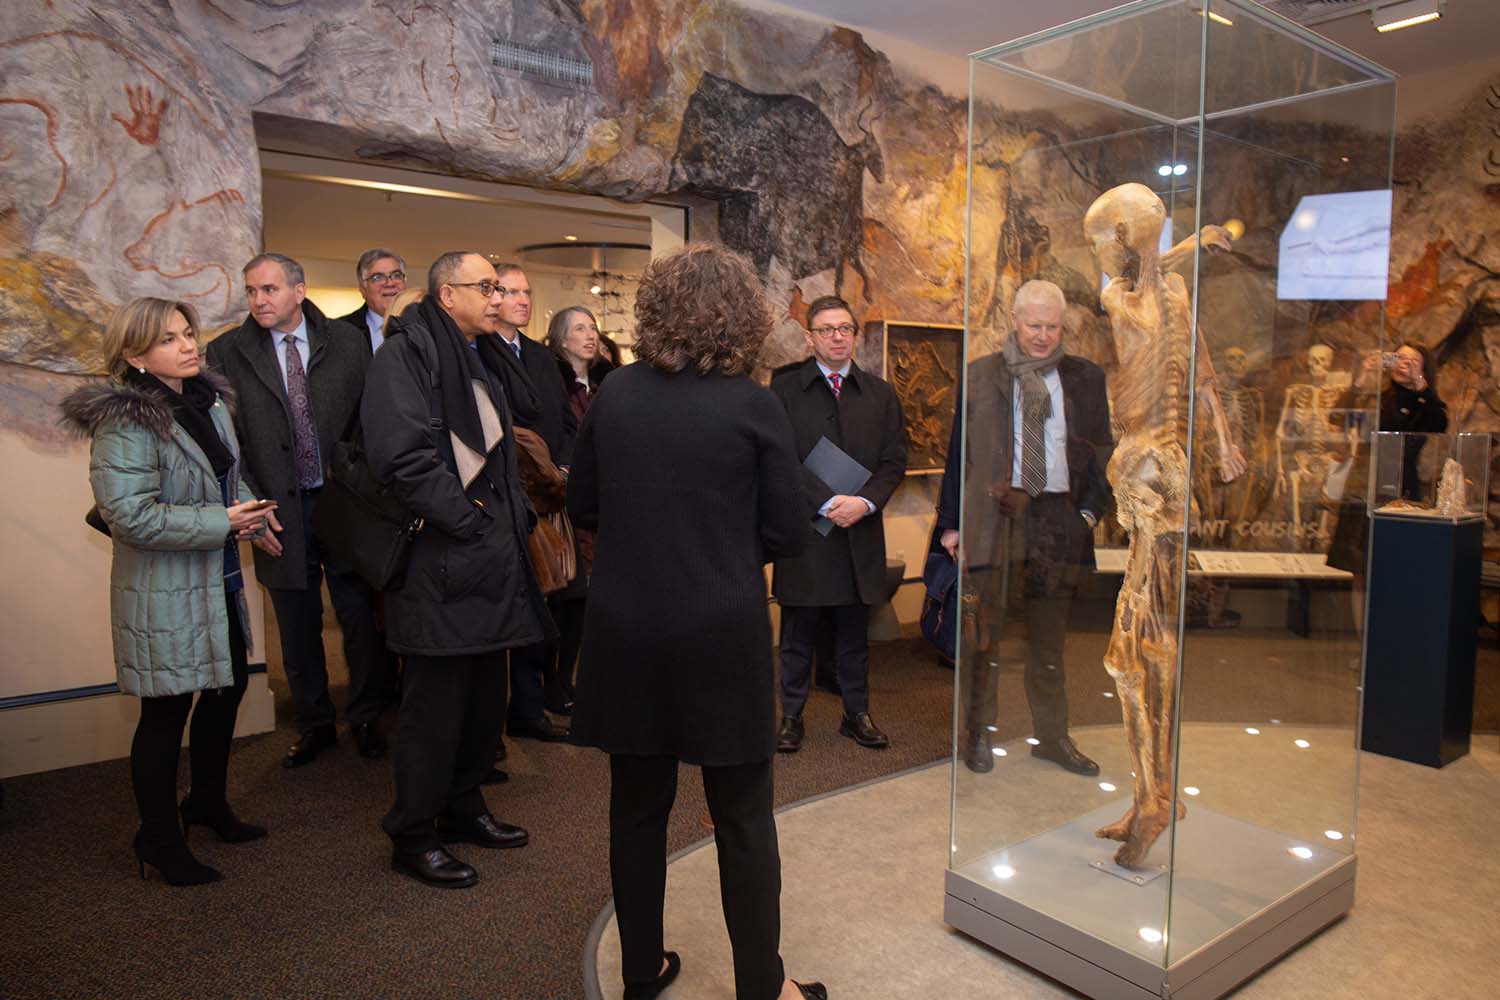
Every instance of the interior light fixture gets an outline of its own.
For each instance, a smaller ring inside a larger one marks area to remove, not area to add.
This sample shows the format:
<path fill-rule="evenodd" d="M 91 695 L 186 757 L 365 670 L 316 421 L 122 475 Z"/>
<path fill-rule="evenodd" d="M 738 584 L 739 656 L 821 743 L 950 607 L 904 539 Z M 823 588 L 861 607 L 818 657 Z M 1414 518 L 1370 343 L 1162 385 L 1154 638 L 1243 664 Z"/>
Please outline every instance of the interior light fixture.
<path fill-rule="evenodd" d="M 1159 176 L 1164 177 L 1172 176 L 1173 168 L 1171 164 L 1162 164 L 1157 169 Z"/>
<path fill-rule="evenodd" d="M 1375 9 L 1371 13 L 1372 23 L 1377 32 L 1385 33 L 1436 20 L 1442 16 L 1445 0 L 1404 0 L 1404 1 Z"/>
<path fill-rule="evenodd" d="M 1188 169 L 1187 165 L 1184 162 L 1173 165 L 1172 172 L 1175 176 L 1182 176 L 1186 174 Z"/>
<path fill-rule="evenodd" d="M 1007 880 L 1013 878 L 1016 873 L 1014 868 L 1005 864 L 998 864 L 992 867 L 992 874 L 998 879 Z"/>
<path fill-rule="evenodd" d="M 1113 792 L 1117 790 L 1116 786 L 1113 783 L 1106 781 L 1099 783 L 1099 788 L 1106 792 Z"/>
<path fill-rule="evenodd" d="M 1301 860 L 1310 860 L 1313 856 L 1313 852 L 1308 848 L 1304 846 L 1295 846 L 1288 849 L 1288 853 Z"/>
<path fill-rule="evenodd" d="M 1260 730 L 1255 727 L 1246 727 L 1244 731 L 1246 733 L 1253 736 L 1260 735 Z"/>
<path fill-rule="evenodd" d="M 1310 742 L 1305 739 L 1294 740 L 1294 745 L 1300 749 L 1308 749 L 1310 746 Z"/>
<path fill-rule="evenodd" d="M 567 234 L 562 238 L 566 241 L 573 242 L 578 240 L 578 236 L 571 234 Z"/>
<path fill-rule="evenodd" d="M 1335 842 L 1343 839 L 1343 833 L 1332 829 L 1324 831 L 1324 837 Z"/>
<path fill-rule="evenodd" d="M 598 284 L 594 284 L 589 288 L 590 294 L 597 296 L 601 294 L 603 288 Z"/>
<path fill-rule="evenodd" d="M 1147 943 L 1158 944 L 1162 942 L 1164 936 L 1160 930 L 1149 927 L 1141 927 L 1138 932 L 1140 938 Z"/>
<path fill-rule="evenodd" d="M 1195 786 L 1185 786 L 1183 789 L 1184 794 L 1191 796 L 1196 796 L 1200 794 L 1200 789 Z"/>
<path fill-rule="evenodd" d="M 993 747 L 991 752 L 993 756 L 1002 758 L 1008 755 L 1007 751 L 1001 747 Z"/>

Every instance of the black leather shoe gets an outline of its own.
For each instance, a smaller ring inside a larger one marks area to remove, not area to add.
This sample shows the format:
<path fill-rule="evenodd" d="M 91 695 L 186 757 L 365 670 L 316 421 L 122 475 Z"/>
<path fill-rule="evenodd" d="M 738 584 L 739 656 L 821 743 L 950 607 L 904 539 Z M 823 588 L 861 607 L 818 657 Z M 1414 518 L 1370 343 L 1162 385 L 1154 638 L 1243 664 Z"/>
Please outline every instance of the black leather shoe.
<path fill-rule="evenodd" d="M 778 753 L 794 753 L 800 750 L 805 733 L 804 723 L 800 715 L 784 717 L 781 722 L 778 734 L 776 749 Z"/>
<path fill-rule="evenodd" d="M 316 727 L 301 734 L 297 740 L 289 749 L 283 761 L 283 766 L 287 768 L 296 768 L 311 762 L 323 750 L 336 745 L 336 731 L 333 725 Z"/>
<path fill-rule="evenodd" d="M 825 986 L 821 982 L 802 983 L 792 981 L 805 1000 L 827 1000 L 828 994 Z"/>
<path fill-rule="evenodd" d="M 869 712 L 864 712 L 851 717 L 847 713 L 843 716 L 839 729 L 840 734 L 854 739 L 859 745 L 874 749 L 883 749 L 888 747 L 890 743 L 889 738 L 874 724 Z"/>
<path fill-rule="evenodd" d="M 1100 773 L 1099 765 L 1080 751 L 1069 737 L 1064 737 L 1055 741 L 1043 742 L 1031 747 L 1031 756 L 1055 762 L 1065 769 L 1073 773 L 1086 776 L 1094 776 Z"/>
<path fill-rule="evenodd" d="M 965 766 L 971 771 L 977 773 L 989 773 L 994 767 L 994 758 L 991 738 L 987 729 L 969 733 L 963 749 L 963 758 Z"/>
<path fill-rule="evenodd" d="M 478 874 L 472 867 L 460 861 L 444 849 L 436 848 L 425 852 L 411 853 L 396 852 L 392 859 L 392 869 L 431 886 L 450 889 L 465 888 L 475 885 L 478 880 Z"/>
<path fill-rule="evenodd" d="M 357 749 L 360 755 L 371 760 L 383 759 L 387 754 L 388 744 L 377 722 L 373 721 L 353 726 L 353 734 Z"/>
<path fill-rule="evenodd" d="M 665 990 L 680 972 L 681 964 L 679 954 L 670 951 L 663 953 L 667 968 L 648 983 L 626 984 L 622 1000 L 652 1000 Z"/>
<path fill-rule="evenodd" d="M 511 724 L 508 728 L 508 734 L 514 738 L 527 738 L 539 740 L 545 742 L 566 742 L 570 736 L 570 730 L 566 727 L 555 724 L 545 717 L 526 723 Z"/>
<path fill-rule="evenodd" d="M 491 767 L 486 775 L 481 781 L 481 785 L 496 785 L 508 781 L 510 776 L 506 771 L 497 767 Z"/>
<path fill-rule="evenodd" d="M 520 827 L 498 821 L 491 815 L 487 813 L 468 819 L 452 819 L 440 818 L 436 824 L 439 838 L 445 842 L 464 842 L 487 848 L 499 849 L 518 848 L 526 845 L 530 839 L 527 831 Z"/>

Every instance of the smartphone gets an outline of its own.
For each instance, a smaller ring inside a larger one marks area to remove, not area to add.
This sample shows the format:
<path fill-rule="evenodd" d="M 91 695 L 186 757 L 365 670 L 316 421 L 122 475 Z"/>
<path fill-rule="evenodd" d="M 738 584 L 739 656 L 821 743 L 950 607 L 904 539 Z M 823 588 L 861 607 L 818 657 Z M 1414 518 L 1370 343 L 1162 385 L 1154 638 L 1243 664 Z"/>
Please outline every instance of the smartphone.
<path fill-rule="evenodd" d="M 267 499 L 250 501 L 248 509 L 252 511 L 257 511 L 270 509 L 278 506 L 278 501 Z"/>
<path fill-rule="evenodd" d="M 1400 359 L 1400 355 L 1395 352 L 1381 352 L 1381 369 L 1391 370 L 1398 367 Z"/>

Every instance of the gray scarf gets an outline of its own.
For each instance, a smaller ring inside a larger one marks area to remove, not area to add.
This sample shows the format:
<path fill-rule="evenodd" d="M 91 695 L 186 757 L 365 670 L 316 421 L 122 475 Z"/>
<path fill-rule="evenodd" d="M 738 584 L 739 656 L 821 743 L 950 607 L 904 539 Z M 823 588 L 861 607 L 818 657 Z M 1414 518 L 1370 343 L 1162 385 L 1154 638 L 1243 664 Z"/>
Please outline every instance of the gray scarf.
<path fill-rule="evenodd" d="M 1042 376 L 1044 372 L 1055 368 L 1063 355 L 1061 340 L 1053 351 L 1043 358 L 1034 358 L 1024 353 L 1020 347 L 1016 334 L 1013 330 L 1008 336 L 1002 348 L 1002 354 L 1013 375 L 1020 381 L 1022 393 L 1022 417 L 1025 422 L 1043 422 L 1051 416 L 1051 398 Z"/>

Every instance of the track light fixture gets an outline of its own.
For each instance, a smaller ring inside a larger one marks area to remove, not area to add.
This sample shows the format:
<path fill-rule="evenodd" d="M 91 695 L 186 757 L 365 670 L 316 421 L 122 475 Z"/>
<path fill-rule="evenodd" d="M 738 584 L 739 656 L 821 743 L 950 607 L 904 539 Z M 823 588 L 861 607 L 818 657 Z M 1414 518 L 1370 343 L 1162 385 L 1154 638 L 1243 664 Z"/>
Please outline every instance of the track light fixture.
<path fill-rule="evenodd" d="M 1446 0 L 1403 0 L 1405 1 L 1377 8 L 1371 12 L 1372 23 L 1378 32 L 1385 33 L 1439 19 L 1442 15 Z"/>

